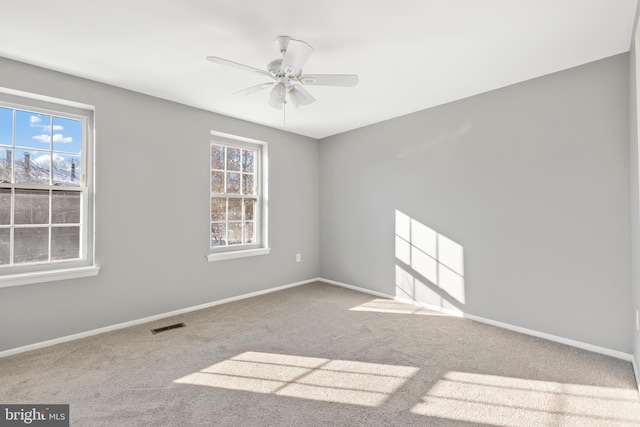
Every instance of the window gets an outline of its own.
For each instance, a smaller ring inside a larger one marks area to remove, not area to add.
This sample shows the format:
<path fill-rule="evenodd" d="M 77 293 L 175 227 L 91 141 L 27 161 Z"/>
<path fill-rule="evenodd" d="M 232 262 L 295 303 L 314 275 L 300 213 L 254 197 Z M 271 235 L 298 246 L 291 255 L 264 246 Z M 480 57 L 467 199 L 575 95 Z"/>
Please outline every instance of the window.
<path fill-rule="evenodd" d="M 0 92 L 0 286 L 8 286 L 77 276 L 69 273 L 70 269 L 93 266 L 93 201 L 92 182 L 91 141 L 92 111 L 74 106 L 54 103 L 40 99 L 20 97 Z M 46 278 L 43 272 L 58 271 L 54 278 Z M 61 278 L 59 271 L 64 271 L 66 276 Z"/>
<path fill-rule="evenodd" d="M 210 190 L 210 243 L 211 253 L 208 260 L 216 260 L 268 253 L 266 245 L 266 192 L 265 167 L 266 145 L 261 142 L 219 133 L 212 132 L 213 137 L 210 147 L 211 173 Z"/>

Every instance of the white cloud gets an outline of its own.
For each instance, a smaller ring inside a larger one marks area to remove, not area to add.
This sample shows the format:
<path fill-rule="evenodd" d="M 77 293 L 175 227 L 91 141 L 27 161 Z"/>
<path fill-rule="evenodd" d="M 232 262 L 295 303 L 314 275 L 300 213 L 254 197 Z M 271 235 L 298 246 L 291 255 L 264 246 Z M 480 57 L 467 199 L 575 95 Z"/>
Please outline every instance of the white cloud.
<path fill-rule="evenodd" d="M 41 124 L 42 120 L 40 117 L 32 115 L 29 119 L 30 125 L 32 127 L 34 127 L 41 128 L 43 132 L 50 132 L 53 127 L 53 131 L 60 131 L 65 129 L 62 125 L 53 125 L 53 126 L 46 124 Z"/>
<path fill-rule="evenodd" d="M 50 135 L 46 134 L 43 134 L 39 135 L 33 136 L 33 140 L 34 139 L 43 143 L 49 143 L 50 141 Z"/>
<path fill-rule="evenodd" d="M 73 141 L 73 138 L 71 137 L 64 137 L 64 135 L 62 134 L 54 134 L 53 137 L 53 142 L 56 142 L 69 143 Z"/>
<path fill-rule="evenodd" d="M 71 137 L 66 137 L 62 134 L 54 134 L 53 137 L 53 142 L 56 143 L 69 143 L 73 142 L 73 138 Z M 49 143 L 51 140 L 51 136 L 47 134 L 43 134 L 39 135 L 33 136 L 33 139 L 43 143 Z"/>
<path fill-rule="evenodd" d="M 37 125 L 37 126 L 42 128 L 43 130 L 43 132 L 50 132 L 52 127 L 52 126 L 48 125 Z M 59 131 L 64 130 L 64 127 L 61 125 L 53 125 L 53 132 L 54 131 Z"/>

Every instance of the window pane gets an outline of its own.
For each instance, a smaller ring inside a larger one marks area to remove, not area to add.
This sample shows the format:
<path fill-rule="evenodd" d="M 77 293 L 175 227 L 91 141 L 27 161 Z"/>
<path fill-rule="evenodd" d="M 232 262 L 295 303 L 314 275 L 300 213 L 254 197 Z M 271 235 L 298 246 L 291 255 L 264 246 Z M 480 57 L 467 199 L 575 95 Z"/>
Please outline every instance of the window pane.
<path fill-rule="evenodd" d="M 57 224 L 76 224 L 80 223 L 81 197 L 81 193 L 73 191 L 54 191 L 52 193 L 52 223 Z"/>
<path fill-rule="evenodd" d="M 56 227 L 51 229 L 51 259 L 55 260 L 76 259 L 80 257 L 79 251 L 80 247 L 80 227 Z"/>
<path fill-rule="evenodd" d="M 22 147 L 39 149 L 44 150 L 50 150 L 51 146 L 51 116 L 18 110 L 16 110 L 15 135 L 15 145 Z"/>
<path fill-rule="evenodd" d="M 0 181 L 11 182 L 11 173 L 12 151 L 10 148 L 0 147 Z"/>
<path fill-rule="evenodd" d="M 225 165 L 224 156 L 224 146 L 219 145 L 215 144 L 212 144 L 211 149 L 211 165 L 212 169 L 224 170 L 224 163 Z"/>
<path fill-rule="evenodd" d="M 14 263 L 20 263 L 46 261 L 48 260 L 48 228 L 16 228 L 14 231 Z"/>
<path fill-rule="evenodd" d="M 13 109 L 4 108 L 0 107 L 0 145 L 12 146 L 12 131 L 13 113 Z"/>
<path fill-rule="evenodd" d="M 242 222 L 228 222 L 228 244 L 231 245 L 242 244 Z"/>
<path fill-rule="evenodd" d="M 226 198 L 211 198 L 211 221 L 226 221 Z"/>
<path fill-rule="evenodd" d="M 245 222 L 244 235 L 244 243 L 246 244 L 250 244 L 255 243 L 255 222 L 251 221 L 249 222 Z"/>
<path fill-rule="evenodd" d="M 10 225 L 11 207 L 11 190 L 3 187 L 0 191 L 0 225 Z"/>
<path fill-rule="evenodd" d="M 20 183 L 32 183 L 49 184 L 49 178 L 51 166 L 51 161 L 50 154 L 47 152 L 32 150 L 16 150 L 16 157 L 14 161 L 15 165 L 15 182 Z"/>
<path fill-rule="evenodd" d="M 244 205 L 245 213 L 244 211 L 245 217 L 244 215 L 245 220 L 252 220 L 254 219 L 254 215 L 255 205 L 256 201 L 251 199 L 244 199 Z"/>
<path fill-rule="evenodd" d="M 260 149 L 255 147 L 235 147 L 212 141 L 211 146 L 211 171 L 212 175 L 211 208 L 211 248 L 233 245 L 255 244 L 260 241 L 260 225 L 257 221 L 259 203 L 257 197 L 260 186 L 260 177 L 256 174 L 260 168 Z"/>
<path fill-rule="evenodd" d="M 14 220 L 15 224 L 44 224 L 49 222 L 49 194 L 48 190 L 23 190 L 15 189 L 15 205 Z"/>
<path fill-rule="evenodd" d="M 54 153 L 52 165 L 53 171 L 53 180 L 54 184 L 62 184 L 68 186 L 80 186 L 81 182 L 80 178 L 81 176 L 81 170 L 79 158 L 78 156 Z"/>
<path fill-rule="evenodd" d="M 211 174 L 211 191 L 212 193 L 223 194 L 225 193 L 224 188 L 225 190 L 224 183 L 224 172 L 220 172 L 212 171 Z"/>
<path fill-rule="evenodd" d="M 255 193 L 254 184 L 254 175 L 250 174 L 243 174 L 243 194 L 253 194 Z"/>
<path fill-rule="evenodd" d="M 255 152 L 251 150 L 242 150 L 242 160 L 243 172 L 247 172 L 252 173 L 254 172 L 254 160 Z"/>
<path fill-rule="evenodd" d="M 78 156 L 81 152 L 82 142 L 82 122 L 78 120 L 58 117 L 53 116 L 53 123 L 52 135 L 53 147 L 53 151 L 69 153 L 74 153 Z"/>
<path fill-rule="evenodd" d="M 229 199 L 228 220 L 237 221 L 242 220 L 242 199 Z"/>
<path fill-rule="evenodd" d="M 0 265 L 9 265 L 7 272 L 14 271 L 12 264 L 41 263 L 57 260 L 79 259 L 87 241 L 86 236 L 93 234 L 83 223 L 85 194 L 90 194 L 90 190 L 78 191 L 87 183 L 83 175 L 91 171 L 91 163 L 87 164 L 84 155 L 84 144 L 92 141 L 86 125 L 90 122 L 91 112 L 87 111 L 86 118 L 68 116 L 68 113 L 53 113 L 55 106 L 51 103 L 52 113 L 39 113 L 28 111 L 31 107 L 19 109 L 2 106 L 0 110 L 0 183 L 12 183 L 11 189 L 0 187 Z M 51 267 L 44 265 L 33 270 L 42 271 Z M 29 105 L 29 100 L 25 99 L 22 105 Z M 90 185 L 91 176 L 87 176 Z M 44 102 L 48 109 L 49 102 Z"/>
<path fill-rule="evenodd" d="M 211 225 L 211 247 L 222 246 L 226 246 L 226 225 L 223 223 L 215 223 Z"/>
<path fill-rule="evenodd" d="M 227 173 L 227 177 L 226 192 L 229 194 L 240 194 L 240 173 Z"/>
<path fill-rule="evenodd" d="M 0 229 L 0 265 L 10 264 L 10 229 L 6 228 L 7 229 Z"/>
<path fill-rule="evenodd" d="M 232 171 L 240 171 L 240 163 L 241 151 L 239 148 L 227 147 L 227 170 Z"/>

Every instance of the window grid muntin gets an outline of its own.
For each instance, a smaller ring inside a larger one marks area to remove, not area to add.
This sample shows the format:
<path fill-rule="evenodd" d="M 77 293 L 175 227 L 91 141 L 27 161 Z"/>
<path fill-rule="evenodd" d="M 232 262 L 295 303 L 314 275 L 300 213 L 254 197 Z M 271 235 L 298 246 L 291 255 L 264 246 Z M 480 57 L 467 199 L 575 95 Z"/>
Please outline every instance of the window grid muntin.
<path fill-rule="evenodd" d="M 58 111 L 13 103 L 0 101 L 0 108 L 12 109 L 12 118 L 11 145 L 0 144 L 0 147 L 9 147 L 12 151 L 11 177 L 10 182 L 16 184 L 15 176 L 16 150 L 49 152 L 52 165 L 53 163 L 53 153 L 65 155 L 76 155 L 80 161 L 80 172 L 78 182 L 78 187 L 83 187 L 87 185 L 86 180 L 86 171 L 88 161 L 87 148 L 89 120 L 87 116 Z M 21 111 L 27 113 L 42 114 L 50 116 L 50 148 L 46 150 L 16 145 L 16 119 L 17 111 Z M 82 129 L 81 137 L 82 137 L 80 153 L 60 150 L 53 150 L 54 145 L 53 140 L 53 121 L 54 117 L 79 121 Z M 33 185 L 60 185 L 53 182 L 53 167 L 51 167 L 49 173 L 49 184 L 25 183 L 18 183 L 30 186 Z M 76 187 L 74 186 L 63 186 L 66 187 Z M 0 184 L 4 184 L 1 180 Z"/>
<path fill-rule="evenodd" d="M 239 145 L 216 141 L 211 141 L 210 150 L 210 172 L 213 180 L 213 172 L 222 172 L 223 176 L 222 188 L 224 192 L 214 192 L 211 188 L 214 184 L 210 184 L 210 249 L 246 247 L 256 247 L 260 245 L 260 190 L 260 175 L 261 147 Z M 213 198 L 225 199 L 225 207 L 224 220 L 213 221 Z M 228 148 L 240 149 L 239 170 L 228 170 Z M 230 199 L 240 199 L 241 215 L 241 220 L 229 220 L 229 203 Z M 240 177 L 240 186 L 239 193 L 228 193 L 228 173 L 238 173 Z M 229 244 L 230 224 L 240 224 L 241 234 L 241 239 L 240 243 Z M 213 245 L 214 237 L 213 229 L 214 225 L 224 225 L 224 245 Z M 223 168 L 213 168 L 214 146 L 224 147 L 222 163 Z M 252 152 L 253 172 L 246 172 L 243 161 L 245 152 Z M 253 176 L 253 193 L 244 194 L 244 175 Z M 251 220 L 246 219 L 245 200 L 254 200 L 253 216 Z M 247 223 L 251 223 L 253 242 L 245 244 L 247 227 Z"/>
<path fill-rule="evenodd" d="M 0 147 L 11 149 L 10 182 L 0 181 L 0 188 L 11 189 L 11 195 L 10 224 L 0 224 L 0 229 L 9 229 L 9 264 L 0 264 L 0 270 L 12 267 L 35 266 L 85 260 L 87 259 L 86 236 L 88 189 L 86 181 L 86 167 L 88 160 L 87 149 L 89 126 L 89 118 L 85 116 L 52 110 L 5 102 L 0 102 L 0 107 L 11 110 L 11 145 L 0 144 Z M 16 122 L 17 110 L 27 113 L 42 114 L 49 116 L 50 137 L 49 150 L 44 150 L 35 148 L 16 145 Z M 48 190 L 48 222 L 39 224 L 15 224 L 15 196 L 16 190 Z M 21 263 L 15 263 L 15 229 L 48 228 L 47 260 Z M 49 184 L 29 182 L 16 183 L 16 149 L 50 153 Z M 53 122 L 56 117 L 79 121 L 81 126 L 81 134 L 80 153 L 68 151 L 55 151 L 53 137 L 54 128 Z M 53 191 L 68 191 L 80 193 L 79 223 L 52 223 Z M 62 227 L 79 227 L 78 257 L 59 260 L 52 260 L 52 229 Z M 77 186 L 64 185 L 53 181 L 53 153 L 78 156 L 80 167 Z"/>
<path fill-rule="evenodd" d="M 9 252 L 9 264 L 0 264 L 0 269 L 15 266 L 47 264 L 81 260 L 85 258 L 85 244 L 84 240 L 85 228 L 85 219 L 84 210 L 86 195 L 86 191 L 75 187 L 64 189 L 57 187 L 48 189 L 48 202 L 49 206 L 47 223 L 27 223 L 15 224 L 15 196 L 16 190 L 25 189 L 24 186 L 16 187 L 11 188 L 11 199 L 10 220 L 10 224 L 0 224 L 0 229 L 10 229 Z M 48 229 L 48 243 L 47 247 L 48 259 L 45 261 L 39 261 L 20 263 L 15 263 L 15 229 L 28 229 L 30 228 L 44 228 Z M 69 258 L 62 260 L 52 260 L 52 248 L 53 228 L 74 227 L 79 228 L 78 256 L 74 258 Z M 53 193 L 57 191 L 72 191 L 80 194 L 80 203 L 79 222 L 67 222 L 53 223 Z M 30 190 L 32 188 L 25 188 Z"/>

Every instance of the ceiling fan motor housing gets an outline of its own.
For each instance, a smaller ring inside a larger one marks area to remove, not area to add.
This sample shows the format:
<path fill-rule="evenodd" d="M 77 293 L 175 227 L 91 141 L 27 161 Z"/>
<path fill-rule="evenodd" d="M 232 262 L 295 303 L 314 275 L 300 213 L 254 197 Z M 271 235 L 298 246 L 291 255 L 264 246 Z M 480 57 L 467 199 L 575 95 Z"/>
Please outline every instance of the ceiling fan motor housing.
<path fill-rule="evenodd" d="M 276 59 L 272 61 L 267 65 L 267 70 L 271 73 L 275 75 L 277 75 L 280 71 L 282 60 L 283 59 Z"/>

